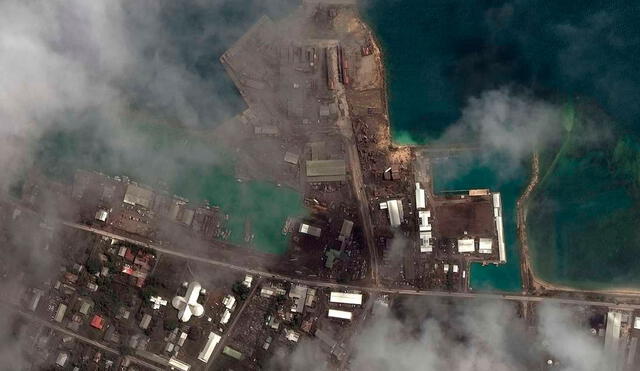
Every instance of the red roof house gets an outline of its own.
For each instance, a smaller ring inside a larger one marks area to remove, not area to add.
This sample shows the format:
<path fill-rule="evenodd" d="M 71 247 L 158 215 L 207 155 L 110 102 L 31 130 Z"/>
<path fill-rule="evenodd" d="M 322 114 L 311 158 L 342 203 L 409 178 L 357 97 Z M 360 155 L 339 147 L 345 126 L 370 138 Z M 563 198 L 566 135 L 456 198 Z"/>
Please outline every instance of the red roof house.
<path fill-rule="evenodd" d="M 102 316 L 95 315 L 91 321 L 91 323 L 90 323 L 92 327 L 102 330 L 104 326 L 104 318 L 100 317 Z"/>

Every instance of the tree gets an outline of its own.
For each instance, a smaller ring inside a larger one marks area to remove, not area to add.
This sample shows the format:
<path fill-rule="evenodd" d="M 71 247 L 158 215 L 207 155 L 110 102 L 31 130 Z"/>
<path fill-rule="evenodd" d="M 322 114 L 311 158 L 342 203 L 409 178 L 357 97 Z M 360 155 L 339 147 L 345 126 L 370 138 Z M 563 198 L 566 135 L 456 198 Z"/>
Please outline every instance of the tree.
<path fill-rule="evenodd" d="M 94 257 L 90 257 L 87 262 L 86 265 L 87 272 L 91 274 L 94 274 L 100 271 L 102 266 L 100 261 L 98 258 Z"/>
<path fill-rule="evenodd" d="M 178 323 L 177 319 L 173 318 L 168 318 L 163 321 L 163 325 L 164 329 L 168 331 L 172 331 L 178 327 Z"/>
<path fill-rule="evenodd" d="M 245 300 L 248 298 L 250 291 L 249 287 L 248 287 L 241 281 L 237 281 L 233 284 L 232 288 L 232 292 L 238 296 L 241 300 Z"/>
<path fill-rule="evenodd" d="M 154 287 L 147 285 L 145 286 L 144 286 L 140 292 L 142 298 L 145 302 L 149 301 L 152 296 L 157 296 L 157 291 Z"/>
<path fill-rule="evenodd" d="M 188 335 L 189 339 L 196 341 L 199 341 L 202 337 L 202 331 L 199 327 L 193 326 L 189 329 Z"/>

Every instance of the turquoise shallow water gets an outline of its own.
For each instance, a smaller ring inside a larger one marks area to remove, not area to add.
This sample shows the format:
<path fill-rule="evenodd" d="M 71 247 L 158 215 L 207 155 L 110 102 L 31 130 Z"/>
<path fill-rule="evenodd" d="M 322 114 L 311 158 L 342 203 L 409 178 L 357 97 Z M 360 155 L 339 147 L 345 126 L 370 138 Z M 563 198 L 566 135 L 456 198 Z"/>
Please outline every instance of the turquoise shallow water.
<path fill-rule="evenodd" d="M 287 217 L 305 214 L 300 193 L 264 182 L 254 181 L 239 184 L 235 179 L 233 157 L 185 130 L 172 117 L 174 106 L 165 102 L 149 101 L 144 86 L 126 86 L 122 92 L 130 98 L 136 113 L 132 118 L 121 118 L 123 123 L 108 121 L 91 112 L 72 114 L 60 120 L 63 125 L 53 125 L 33 146 L 35 160 L 51 177 L 71 182 L 73 172 L 79 168 L 96 170 L 113 175 L 125 175 L 150 185 L 166 187 L 175 193 L 194 200 L 207 200 L 229 214 L 230 240 L 243 244 L 245 219 L 250 219 L 256 249 L 273 253 L 282 253 L 287 250 L 288 241 L 280 232 Z M 170 62 L 190 73 L 192 81 L 197 81 L 198 90 L 185 97 L 199 117 L 199 129 L 215 127 L 218 123 L 245 109 L 245 104 L 219 61 L 219 57 L 263 14 L 276 18 L 285 15 L 298 4 L 299 0 L 254 0 L 211 2 L 189 0 L 177 2 L 159 2 L 163 35 L 150 43 L 145 53 L 160 53 Z M 133 2 L 125 6 L 137 7 L 141 5 Z M 133 19 L 131 27 L 138 27 Z"/>
<path fill-rule="evenodd" d="M 395 138 L 401 142 L 430 142 L 459 119 L 468 98 L 499 87 L 512 86 L 529 89 L 538 99 L 558 102 L 577 96 L 582 103 L 578 111 L 596 121 L 589 129 L 603 137 L 598 143 L 575 143 L 572 150 L 565 153 L 533 200 L 529 216 L 529 232 L 535 268 L 544 279 L 585 287 L 608 287 L 614 285 L 640 285 L 640 259 L 640 236 L 635 227 L 638 223 L 638 174 L 640 155 L 626 153 L 624 160 L 614 160 L 615 145 L 623 136 L 636 145 L 640 126 L 640 71 L 637 67 L 640 56 L 640 4 L 636 1 L 510 1 L 418 0 L 378 1 L 362 2 L 362 13 L 377 35 L 383 48 L 389 91 L 390 114 Z M 455 159 L 436 167 L 436 184 L 439 189 L 482 186 L 501 191 L 505 201 L 505 225 L 509 247 L 509 264 L 499 267 L 473 267 L 470 284 L 476 288 L 517 290 L 520 284 L 515 237 L 515 200 L 526 183 L 528 164 L 524 163 L 509 180 L 500 175 L 500 161 L 474 164 Z M 452 162 L 466 164 L 453 176 L 443 177 Z M 552 147 L 543 152 L 543 158 L 553 158 L 558 148 Z M 593 110 L 604 112 L 592 117 Z"/>
<path fill-rule="evenodd" d="M 471 268 L 471 288 L 478 290 L 518 291 L 521 286 L 521 281 L 519 269 L 519 254 L 516 231 L 516 214 L 515 205 L 526 179 L 522 177 L 506 180 L 498 177 L 495 170 L 488 166 L 482 164 L 470 157 L 463 156 L 437 160 L 434 165 L 434 191 L 439 192 L 450 190 L 460 190 L 478 188 L 489 188 L 493 190 L 500 191 L 503 203 L 503 220 L 505 231 L 505 242 L 507 246 L 507 263 L 502 266 L 473 264 Z"/>

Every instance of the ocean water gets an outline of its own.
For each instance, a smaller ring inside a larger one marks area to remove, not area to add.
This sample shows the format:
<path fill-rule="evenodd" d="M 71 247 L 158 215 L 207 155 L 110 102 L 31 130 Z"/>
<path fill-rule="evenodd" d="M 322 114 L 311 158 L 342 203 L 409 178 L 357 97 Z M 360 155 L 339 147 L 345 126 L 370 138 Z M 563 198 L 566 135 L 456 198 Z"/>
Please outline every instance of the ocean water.
<path fill-rule="evenodd" d="M 470 285 L 473 290 L 481 290 L 519 291 L 521 287 L 520 264 L 520 258 L 517 241 L 516 226 L 516 202 L 526 181 L 525 177 L 519 177 L 507 179 L 500 178 L 491 167 L 479 162 L 471 156 L 462 156 L 443 159 L 436 159 L 433 168 L 435 192 L 481 188 L 488 188 L 493 190 L 500 191 L 503 204 L 503 223 L 505 231 L 505 239 L 507 258 L 507 263 L 499 266 L 491 265 L 483 266 L 477 263 L 471 266 L 471 280 Z"/>
<path fill-rule="evenodd" d="M 525 1 L 404 0 L 388 1 L 369 0 L 361 3 L 361 11 L 381 42 L 387 76 L 392 130 L 397 141 L 408 143 L 426 143 L 438 137 L 459 119 L 468 99 L 490 89 L 513 86 L 529 89 L 538 99 L 554 101 L 577 101 L 577 115 L 592 123 L 578 135 L 573 135 L 571 149 L 563 152 L 531 203 L 528 225 L 534 268 L 543 279 L 583 287 L 639 286 L 640 271 L 640 235 L 637 231 L 640 158 L 637 139 L 640 128 L 640 71 L 637 67 L 640 56 L 640 1 Z M 470 284 L 475 288 L 517 290 L 520 284 L 515 237 L 515 202 L 526 183 L 529 164 L 523 163 L 515 175 L 506 180 L 500 173 L 500 161 L 479 163 L 452 159 L 435 167 L 436 184 L 439 189 L 485 187 L 502 191 L 505 202 L 505 224 L 508 246 L 508 264 L 500 267 L 473 267 Z M 549 167 L 559 148 L 551 147 L 543 152 L 543 167 Z M 577 140 L 594 135 L 603 138 L 598 141 Z"/>
<path fill-rule="evenodd" d="M 84 112 L 61 119 L 62 125 L 53 124 L 43 136 L 32 144 L 35 161 L 52 178 L 70 183 L 76 168 L 95 170 L 111 175 L 124 175 L 153 186 L 160 186 L 194 201 L 206 200 L 229 214 L 228 226 L 231 232 L 230 241 L 243 244 L 245 221 L 249 219 L 254 236 L 253 247 L 266 252 L 280 254 L 286 251 L 289 243 L 281 231 L 287 216 L 305 215 L 301 194 L 292 190 L 278 187 L 271 183 L 254 181 L 240 183 L 235 180 L 233 154 L 225 153 L 192 131 L 209 129 L 247 108 L 218 58 L 264 13 L 276 19 L 285 15 L 298 4 L 299 0 L 254 0 L 211 2 L 189 0 L 164 3 L 161 13 L 166 38 L 150 45 L 158 49 L 144 51 L 149 53 L 162 52 L 171 62 L 184 67 L 199 81 L 200 96 L 187 98 L 200 117 L 198 128 L 186 127 L 170 117 L 170 106 L 165 110 L 155 102 L 145 102 L 145 96 L 135 96 L 145 87 L 134 87 L 130 92 L 135 114 L 119 123 L 107 122 L 95 114 Z M 216 107 L 225 107 L 222 111 L 212 110 Z"/>

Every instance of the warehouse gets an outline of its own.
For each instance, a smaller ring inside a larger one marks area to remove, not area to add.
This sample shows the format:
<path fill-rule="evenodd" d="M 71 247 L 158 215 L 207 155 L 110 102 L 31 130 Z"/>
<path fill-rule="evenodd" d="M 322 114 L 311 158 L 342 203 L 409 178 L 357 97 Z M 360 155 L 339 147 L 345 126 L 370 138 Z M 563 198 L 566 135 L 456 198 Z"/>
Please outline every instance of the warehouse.
<path fill-rule="evenodd" d="M 362 304 L 362 294 L 356 293 L 332 292 L 331 291 L 330 298 L 330 302 L 333 303 L 345 304 L 360 305 Z"/>
<path fill-rule="evenodd" d="M 479 253 L 486 254 L 491 254 L 492 252 L 492 239 L 490 238 L 480 238 L 479 241 Z"/>
<path fill-rule="evenodd" d="M 219 342 L 221 340 L 221 336 L 213 332 L 210 332 L 207 342 L 205 346 L 198 356 L 198 359 L 203 362 L 207 363 L 216 346 Z"/>
<path fill-rule="evenodd" d="M 336 318 L 350 320 L 352 319 L 352 313 L 347 311 L 333 309 L 329 309 L 328 313 L 328 317 L 332 318 Z"/>
<path fill-rule="evenodd" d="M 457 241 L 458 247 L 458 252 L 461 253 L 467 253 L 474 252 L 475 250 L 475 243 L 474 239 L 468 238 L 462 238 L 464 239 L 460 239 Z"/>
<path fill-rule="evenodd" d="M 306 161 L 306 170 L 307 180 L 310 182 L 342 181 L 346 180 L 346 164 L 343 158 L 342 160 L 310 160 Z"/>
<path fill-rule="evenodd" d="M 392 227 L 398 227 L 402 222 L 404 218 L 402 200 L 390 200 L 385 202 L 380 203 L 380 208 L 384 210 L 384 209 L 388 210 L 389 220 Z"/>
<path fill-rule="evenodd" d="M 146 208 L 150 207 L 153 200 L 153 191 L 149 189 L 143 188 L 134 184 L 128 184 L 124 199 L 124 202 L 128 204 L 133 205 L 141 206 Z"/>
<path fill-rule="evenodd" d="M 426 199 L 425 190 L 421 187 L 420 183 L 416 182 L 416 189 L 415 193 L 416 203 L 416 207 L 418 210 L 425 209 L 426 207 Z"/>

